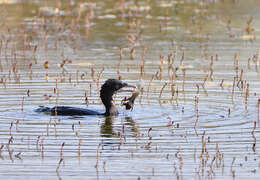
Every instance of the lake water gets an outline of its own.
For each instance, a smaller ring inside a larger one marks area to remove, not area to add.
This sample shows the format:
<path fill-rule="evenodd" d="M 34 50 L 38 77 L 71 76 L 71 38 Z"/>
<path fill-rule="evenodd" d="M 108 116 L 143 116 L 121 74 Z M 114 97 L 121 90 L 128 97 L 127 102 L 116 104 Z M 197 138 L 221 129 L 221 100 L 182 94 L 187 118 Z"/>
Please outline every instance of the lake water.
<path fill-rule="evenodd" d="M 260 179 L 259 139 L 260 135 L 259 122 L 259 71 L 260 25 L 259 18 L 260 2 L 253 0 L 244 1 L 240 0 L 196 0 L 156 1 L 142 0 L 136 1 L 126 0 L 116 1 L 110 0 L 104 1 L 48 0 L 44 1 L 24 0 L 0 0 L 0 144 L 0 179 L 7 179 L 171 179 Z M 114 99 L 120 113 L 118 117 L 88 116 L 77 117 L 73 116 L 54 116 L 33 112 L 40 106 L 51 106 L 60 105 L 85 107 L 103 112 L 104 108 L 99 98 L 99 88 L 107 78 L 119 78 L 131 84 L 142 86 L 141 92 L 132 111 L 127 111 L 119 104 L 123 98 L 131 96 L 131 93 L 118 93 Z M 85 100 L 87 96 L 88 105 Z"/>

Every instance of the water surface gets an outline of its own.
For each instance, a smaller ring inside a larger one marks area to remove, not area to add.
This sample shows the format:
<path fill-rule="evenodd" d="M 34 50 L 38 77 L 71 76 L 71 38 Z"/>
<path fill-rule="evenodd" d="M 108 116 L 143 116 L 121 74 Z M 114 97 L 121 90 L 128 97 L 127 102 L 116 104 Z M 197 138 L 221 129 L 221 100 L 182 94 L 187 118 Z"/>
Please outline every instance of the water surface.
<path fill-rule="evenodd" d="M 259 2 L 254 0 L 244 1 L 136 1 L 35 1 L 25 0 L 9 1 L 0 1 L 1 14 L 0 19 L 1 60 L 0 73 L 0 136 L 1 150 L 0 177 L 6 179 L 169 179 L 259 179 L 259 120 L 258 116 L 259 78 L 259 64 L 258 60 L 259 46 Z M 136 101 L 133 111 L 126 111 L 120 104 L 121 100 L 130 93 L 116 94 L 115 101 L 121 114 L 117 117 L 88 116 L 80 117 L 57 117 L 33 112 L 39 106 L 69 105 L 71 106 L 86 107 L 85 94 L 89 100 L 88 108 L 104 111 L 99 96 L 99 87 L 107 78 L 120 78 L 132 84 L 142 84 L 143 91 Z"/>

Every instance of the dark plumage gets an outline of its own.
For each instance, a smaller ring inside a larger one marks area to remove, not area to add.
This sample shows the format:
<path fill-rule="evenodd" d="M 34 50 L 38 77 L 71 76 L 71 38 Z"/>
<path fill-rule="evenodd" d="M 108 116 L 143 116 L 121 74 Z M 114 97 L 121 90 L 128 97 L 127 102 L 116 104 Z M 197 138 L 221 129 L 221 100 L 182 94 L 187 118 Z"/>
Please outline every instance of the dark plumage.
<path fill-rule="evenodd" d="M 85 115 L 97 115 L 114 116 L 118 115 L 118 111 L 114 103 L 113 102 L 113 96 L 116 92 L 122 88 L 126 87 L 130 87 L 135 88 L 135 86 L 130 85 L 120 80 L 114 79 L 109 79 L 105 81 L 105 82 L 102 86 L 100 92 L 100 97 L 105 107 L 106 111 L 103 113 L 83 108 L 64 106 L 56 106 L 52 108 L 46 107 L 41 107 L 37 109 L 36 108 L 36 112 L 46 112 L 55 115 L 72 116 L 76 115 L 80 116 Z"/>

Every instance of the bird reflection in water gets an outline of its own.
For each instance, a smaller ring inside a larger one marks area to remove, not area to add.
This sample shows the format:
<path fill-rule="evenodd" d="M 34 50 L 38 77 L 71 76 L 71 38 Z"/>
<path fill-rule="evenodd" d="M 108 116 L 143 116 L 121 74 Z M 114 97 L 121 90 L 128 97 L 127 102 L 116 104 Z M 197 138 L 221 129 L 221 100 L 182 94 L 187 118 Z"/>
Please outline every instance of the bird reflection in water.
<path fill-rule="evenodd" d="M 114 148 L 116 146 L 120 147 L 120 146 L 126 139 L 126 137 L 137 137 L 139 133 L 135 122 L 132 118 L 132 117 L 127 116 L 122 118 L 124 120 L 121 124 L 120 129 L 118 126 L 114 126 L 115 117 L 111 116 L 108 117 L 107 116 L 101 126 L 101 131 L 100 133 L 103 138 L 104 136 L 103 142 L 104 147 L 110 147 Z"/>

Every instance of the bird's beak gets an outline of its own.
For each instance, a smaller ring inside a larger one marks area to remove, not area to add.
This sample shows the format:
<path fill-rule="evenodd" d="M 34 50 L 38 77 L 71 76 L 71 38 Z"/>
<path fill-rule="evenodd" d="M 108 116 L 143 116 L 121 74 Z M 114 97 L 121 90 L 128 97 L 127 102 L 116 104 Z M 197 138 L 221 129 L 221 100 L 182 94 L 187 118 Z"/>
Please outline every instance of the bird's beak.
<path fill-rule="evenodd" d="M 127 84 L 125 87 L 137 88 L 136 87 L 136 86 Z"/>
<path fill-rule="evenodd" d="M 125 83 L 127 84 L 123 85 L 125 86 L 116 92 L 120 92 L 118 93 L 122 92 L 134 92 L 134 89 L 136 89 L 136 86 Z M 133 90 L 127 89 L 123 89 L 126 88 L 133 88 Z"/>

